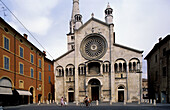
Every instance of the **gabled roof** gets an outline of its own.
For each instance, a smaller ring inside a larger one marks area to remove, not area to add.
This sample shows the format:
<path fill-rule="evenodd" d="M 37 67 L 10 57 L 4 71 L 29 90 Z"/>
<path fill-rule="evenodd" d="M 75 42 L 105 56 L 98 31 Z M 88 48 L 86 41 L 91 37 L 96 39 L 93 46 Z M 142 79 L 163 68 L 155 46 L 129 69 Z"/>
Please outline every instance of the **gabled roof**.
<path fill-rule="evenodd" d="M 135 49 L 125 46 L 118 44 L 114 43 L 113 45 L 119 47 L 133 51 L 138 53 L 142 53 L 144 52 L 136 49 Z"/>
<path fill-rule="evenodd" d="M 113 25 L 115 24 L 107 24 L 107 23 L 93 17 L 91 18 L 84 24 L 78 29 L 74 31 L 77 31 L 81 29 L 86 26 L 89 22 L 94 21 L 98 22 L 106 26 Z"/>
<path fill-rule="evenodd" d="M 168 41 L 170 40 L 170 35 L 167 35 L 164 39 L 159 42 L 155 44 L 153 48 L 144 59 L 146 59 L 150 56 L 160 47 Z"/>
<path fill-rule="evenodd" d="M 70 53 L 74 51 L 74 50 L 75 49 L 71 50 L 65 53 L 56 59 L 52 61 L 56 61 L 62 58 Z"/>
<path fill-rule="evenodd" d="M 11 31 L 15 32 L 16 35 L 18 35 L 18 37 L 23 38 L 25 39 L 22 39 L 31 45 L 35 48 L 40 52 L 43 54 L 43 52 L 37 47 L 28 40 L 23 37 L 23 35 L 22 35 L 10 25 L 2 18 L 0 16 L 0 22 L 3 23 L 4 23 L 4 25 L 8 26 L 8 29 L 9 27 Z"/>

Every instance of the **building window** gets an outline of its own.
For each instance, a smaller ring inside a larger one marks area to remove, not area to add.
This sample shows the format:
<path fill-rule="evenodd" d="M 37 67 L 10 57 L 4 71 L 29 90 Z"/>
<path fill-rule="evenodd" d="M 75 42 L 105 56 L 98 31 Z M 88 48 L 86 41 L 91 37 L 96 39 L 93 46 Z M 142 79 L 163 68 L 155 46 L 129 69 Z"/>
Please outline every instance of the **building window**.
<path fill-rule="evenodd" d="M 116 74 L 118 71 L 118 67 L 117 63 L 115 63 L 114 67 L 115 69 Z"/>
<path fill-rule="evenodd" d="M 71 45 L 71 48 L 74 49 L 74 45 Z"/>
<path fill-rule="evenodd" d="M 48 66 L 49 70 L 50 72 L 51 70 L 51 65 Z"/>
<path fill-rule="evenodd" d="M 74 40 L 74 36 L 71 36 L 71 40 Z"/>
<path fill-rule="evenodd" d="M 9 50 L 9 39 L 5 37 L 4 38 L 4 48 L 8 50 Z"/>
<path fill-rule="evenodd" d="M 156 71 L 155 80 L 156 82 L 158 79 L 158 71 Z"/>
<path fill-rule="evenodd" d="M 80 67 L 78 67 L 78 71 L 79 75 L 81 74 L 80 71 Z"/>
<path fill-rule="evenodd" d="M 123 78 L 123 74 L 121 74 L 121 78 Z"/>
<path fill-rule="evenodd" d="M 136 71 L 136 62 L 133 62 L 133 71 Z"/>
<path fill-rule="evenodd" d="M 24 81 L 23 80 L 19 80 L 19 88 L 24 88 Z"/>
<path fill-rule="evenodd" d="M 72 75 L 72 68 L 69 68 L 69 75 Z"/>
<path fill-rule="evenodd" d="M 39 90 L 40 92 L 42 88 L 41 87 L 41 83 L 38 88 Z"/>
<path fill-rule="evenodd" d="M 39 58 L 39 66 L 41 69 L 41 60 Z"/>
<path fill-rule="evenodd" d="M 85 68 L 81 67 L 81 72 L 82 76 L 84 73 L 84 69 Z"/>
<path fill-rule="evenodd" d="M 122 72 L 122 63 L 119 63 L 119 72 Z"/>
<path fill-rule="evenodd" d="M 21 63 L 19 63 L 19 71 L 20 69 L 19 73 L 22 74 L 23 74 L 24 69 L 24 65 Z"/>
<path fill-rule="evenodd" d="M 163 76 L 166 76 L 166 67 L 163 67 Z"/>
<path fill-rule="evenodd" d="M 157 55 L 155 55 L 155 64 L 157 61 Z"/>
<path fill-rule="evenodd" d="M 34 63 L 34 58 L 33 54 L 30 55 L 31 59 L 31 63 Z"/>
<path fill-rule="evenodd" d="M 69 78 L 70 83 L 71 82 L 71 78 Z"/>
<path fill-rule="evenodd" d="M 167 55 L 166 54 L 166 48 L 164 48 L 163 51 L 163 56 Z"/>
<path fill-rule="evenodd" d="M 6 27 L 4 28 L 5 32 L 9 32 L 7 28 Z"/>
<path fill-rule="evenodd" d="M 10 61 L 8 57 L 5 56 L 4 59 L 4 69 L 10 70 L 9 69 Z"/>
<path fill-rule="evenodd" d="M 20 52 L 19 50 L 20 57 L 24 58 L 23 57 L 23 53 L 24 51 L 22 47 L 19 47 L 20 49 L 19 48 Z"/>
<path fill-rule="evenodd" d="M 39 72 L 39 80 L 41 80 L 41 72 Z"/>
<path fill-rule="evenodd" d="M 133 63 L 129 62 L 129 70 L 131 73 L 132 69 L 132 64 Z"/>
<path fill-rule="evenodd" d="M 123 72 L 126 72 L 126 67 L 127 67 L 125 62 L 124 64 L 123 62 Z"/>
<path fill-rule="evenodd" d="M 62 70 L 61 69 L 57 70 L 59 71 L 59 76 L 62 76 Z"/>
<path fill-rule="evenodd" d="M 32 72 L 34 72 L 32 67 L 31 70 L 31 78 L 35 77 L 34 76 L 34 73 Z"/>
<path fill-rule="evenodd" d="M 49 83 L 51 83 L 51 76 L 49 76 Z"/>

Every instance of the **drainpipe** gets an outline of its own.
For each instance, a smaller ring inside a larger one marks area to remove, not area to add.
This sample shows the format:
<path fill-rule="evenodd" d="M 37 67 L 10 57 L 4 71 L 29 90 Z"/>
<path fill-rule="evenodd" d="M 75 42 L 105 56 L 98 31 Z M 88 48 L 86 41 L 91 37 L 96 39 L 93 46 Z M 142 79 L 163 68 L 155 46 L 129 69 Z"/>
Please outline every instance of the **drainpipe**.
<path fill-rule="evenodd" d="M 110 52 L 110 56 L 109 61 L 110 59 L 110 65 L 113 63 L 111 61 L 111 35 L 112 29 L 111 31 L 112 27 L 111 29 L 112 25 L 109 25 L 109 46 Z M 111 95 L 110 99 L 111 101 L 113 97 L 112 96 L 112 90 L 111 89 L 113 85 L 112 86 L 111 79 L 112 81 L 111 75 L 112 77 L 111 73 L 111 65 L 110 67 L 109 69 L 110 71 L 109 70 L 110 80 L 110 97 Z M 114 91 L 114 90 L 113 89 L 113 91 Z"/>
<path fill-rule="evenodd" d="M 37 91 L 37 74 L 38 74 L 37 69 L 38 65 L 37 67 L 37 60 L 38 62 L 37 55 L 37 51 L 39 50 L 36 50 L 36 86 L 35 91 Z M 35 101 L 36 103 L 36 98 L 37 94 L 35 94 Z"/>
<path fill-rule="evenodd" d="M 127 63 L 126 70 L 126 84 L 127 88 L 126 86 L 127 90 L 127 100 L 128 102 L 128 97 L 129 99 L 128 94 L 128 65 Z"/>
<path fill-rule="evenodd" d="M 167 103 L 169 103 L 170 102 L 169 99 L 169 94 L 170 96 L 169 91 L 169 58 L 170 50 L 167 50 L 166 54 L 167 56 L 166 55 L 167 59 L 167 67 L 166 65 L 167 69 Z"/>
<path fill-rule="evenodd" d="M 17 32 L 14 36 L 14 88 L 15 90 L 16 82 L 16 38 Z"/>

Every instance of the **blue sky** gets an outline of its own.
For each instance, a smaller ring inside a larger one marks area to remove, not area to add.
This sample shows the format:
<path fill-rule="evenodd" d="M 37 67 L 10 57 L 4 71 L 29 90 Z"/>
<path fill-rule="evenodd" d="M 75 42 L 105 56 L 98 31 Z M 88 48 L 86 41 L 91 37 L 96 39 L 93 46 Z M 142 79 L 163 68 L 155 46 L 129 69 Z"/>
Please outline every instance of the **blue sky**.
<path fill-rule="evenodd" d="M 91 18 L 91 13 L 94 13 L 94 17 L 103 21 L 105 16 L 104 11 L 108 3 L 108 2 L 113 9 L 114 25 L 115 26 L 114 30 L 116 34 L 116 43 L 140 50 L 144 50 L 143 56 L 145 57 L 148 53 L 153 47 L 155 43 L 157 43 L 160 37 L 164 38 L 168 34 L 170 34 L 170 12 L 169 14 L 170 6 L 170 0 L 80 0 L 80 12 L 83 17 L 83 23 L 84 23 Z M 67 46 L 66 41 L 67 43 L 66 35 L 69 31 L 69 21 L 71 17 L 72 7 L 72 0 L 2 0 L 8 7 L 27 28 L 45 48 L 53 57 L 53 58 L 47 55 L 48 58 L 55 59 L 67 51 Z M 22 34 L 26 33 L 29 35 L 28 40 L 30 41 L 41 50 L 44 51 L 41 47 L 28 33 L 10 13 L 9 11 L 5 11 L 7 16 L 4 16 L 4 12 L 2 10 L 3 5 L 0 2 L 0 16 L 18 31 Z M 143 76 L 146 77 L 145 72 L 146 74 L 146 60 L 143 63 Z"/>

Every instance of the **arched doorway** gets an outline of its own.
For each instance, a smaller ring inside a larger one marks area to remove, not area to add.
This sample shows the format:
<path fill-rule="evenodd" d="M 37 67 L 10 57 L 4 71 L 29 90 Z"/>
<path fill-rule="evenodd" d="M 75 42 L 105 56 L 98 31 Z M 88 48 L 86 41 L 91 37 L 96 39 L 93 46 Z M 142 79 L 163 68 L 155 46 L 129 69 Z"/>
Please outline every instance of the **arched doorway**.
<path fill-rule="evenodd" d="M 100 81 L 97 79 L 91 79 L 88 84 L 89 86 L 89 96 L 91 96 L 91 99 L 94 101 L 99 100 L 100 92 Z"/>
<path fill-rule="evenodd" d="M 51 100 L 52 102 L 52 93 L 48 93 L 48 101 L 50 101 Z"/>
<path fill-rule="evenodd" d="M 124 88 L 125 87 L 121 86 L 119 87 L 118 88 L 118 102 L 123 102 L 124 100 Z"/>
<path fill-rule="evenodd" d="M 88 64 L 88 74 L 99 74 L 100 72 L 100 63 L 96 62 L 92 62 Z"/>
<path fill-rule="evenodd" d="M 41 98 L 42 94 L 38 94 L 38 103 L 40 101 L 41 103 Z"/>
<path fill-rule="evenodd" d="M 30 92 L 32 95 L 30 97 L 30 104 L 34 103 L 33 102 L 33 100 L 34 92 L 33 94 L 34 88 L 32 87 L 30 88 Z"/>
<path fill-rule="evenodd" d="M 5 77 L 2 77 L 4 78 L 0 79 L 0 106 L 12 105 L 12 104 L 16 103 L 16 98 L 15 98 L 13 93 L 12 90 L 12 82 L 9 78 Z"/>
<path fill-rule="evenodd" d="M 68 100 L 69 102 L 73 102 L 74 100 L 74 92 L 73 88 L 69 88 L 68 91 Z"/>

